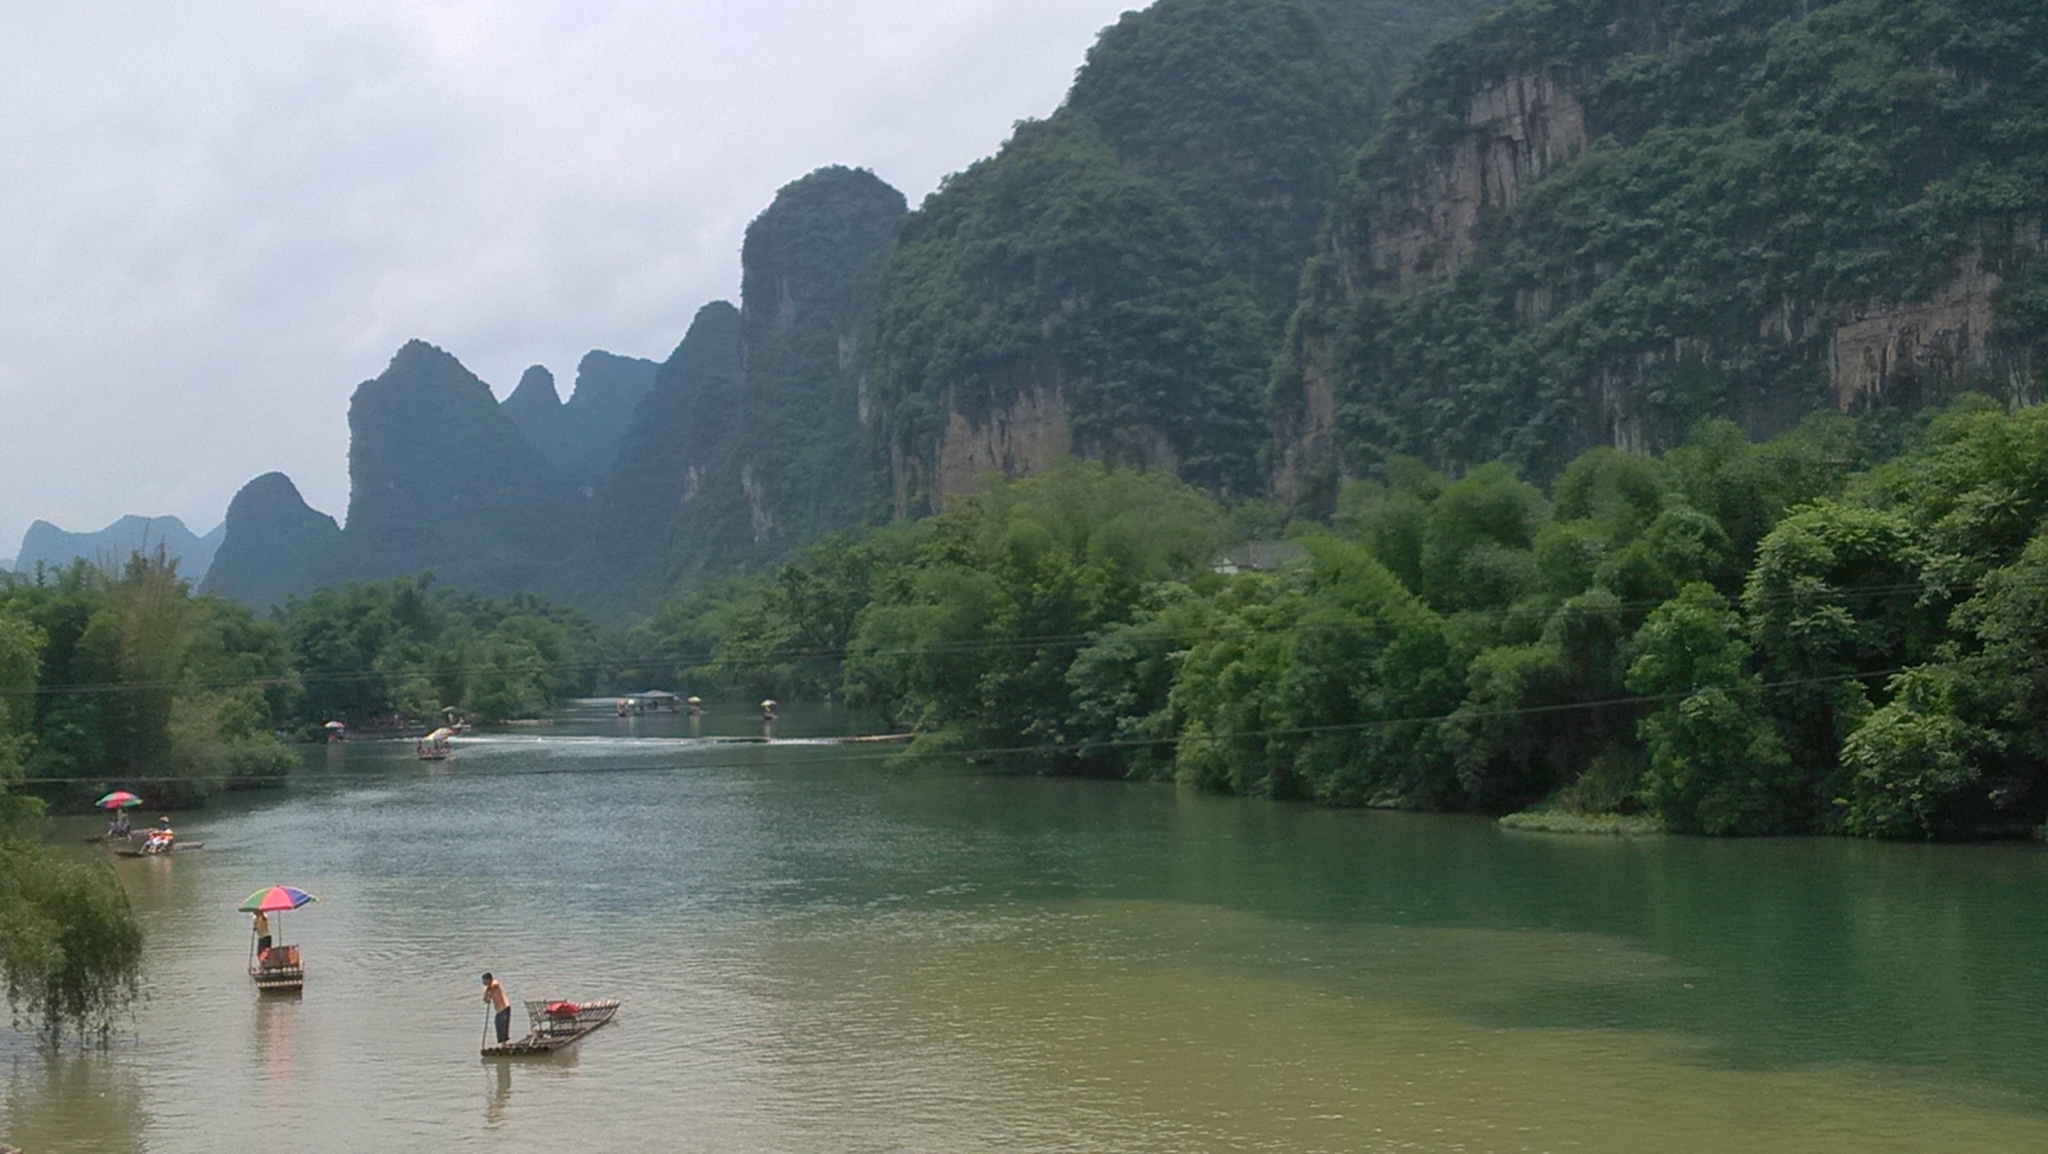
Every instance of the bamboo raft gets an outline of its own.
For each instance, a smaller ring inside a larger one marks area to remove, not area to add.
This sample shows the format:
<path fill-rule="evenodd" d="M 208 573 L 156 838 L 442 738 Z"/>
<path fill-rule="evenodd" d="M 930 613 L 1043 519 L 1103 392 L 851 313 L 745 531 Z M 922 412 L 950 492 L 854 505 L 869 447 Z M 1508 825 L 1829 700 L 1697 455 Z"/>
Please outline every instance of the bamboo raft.
<path fill-rule="evenodd" d="M 262 953 L 249 968 L 249 974 L 259 992 L 297 992 L 303 990 L 304 970 L 298 945 L 277 945 Z"/>
<path fill-rule="evenodd" d="M 205 845 L 204 841 L 188 842 L 174 842 L 171 850 L 154 852 L 136 848 L 126 848 L 116 849 L 112 852 L 118 856 L 129 858 L 158 857 L 169 856 L 174 853 L 202 849 Z"/>
<path fill-rule="evenodd" d="M 616 998 L 576 1004 L 554 998 L 525 1001 L 531 1028 L 526 1036 L 501 1043 L 485 1043 L 480 1050 L 483 1057 L 511 1057 L 548 1054 L 564 1049 L 611 1021 L 621 1003 Z"/>

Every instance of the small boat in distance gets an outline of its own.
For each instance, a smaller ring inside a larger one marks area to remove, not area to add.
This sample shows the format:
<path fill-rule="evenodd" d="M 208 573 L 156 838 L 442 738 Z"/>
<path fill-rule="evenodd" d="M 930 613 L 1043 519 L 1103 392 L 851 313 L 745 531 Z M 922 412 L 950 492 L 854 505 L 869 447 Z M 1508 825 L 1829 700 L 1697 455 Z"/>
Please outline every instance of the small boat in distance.
<path fill-rule="evenodd" d="M 423 737 L 416 744 L 416 753 L 420 760 L 445 760 L 451 753 L 449 739 L 457 732 L 452 728 L 444 726 L 434 730 Z"/>
<path fill-rule="evenodd" d="M 502 1043 L 485 1042 L 480 1050 L 483 1057 L 510 1057 L 549 1054 L 566 1048 L 612 1020 L 621 1003 L 615 999 L 579 1003 L 556 999 L 529 1000 L 525 1002 L 531 1027 L 527 1036 Z"/>

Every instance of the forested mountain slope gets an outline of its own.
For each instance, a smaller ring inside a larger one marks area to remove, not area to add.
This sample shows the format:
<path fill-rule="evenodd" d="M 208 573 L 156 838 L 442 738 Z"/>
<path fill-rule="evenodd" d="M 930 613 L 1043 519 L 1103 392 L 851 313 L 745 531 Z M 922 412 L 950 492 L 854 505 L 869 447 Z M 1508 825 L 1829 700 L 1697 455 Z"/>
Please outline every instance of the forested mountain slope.
<path fill-rule="evenodd" d="M 556 592 L 571 582 L 567 565 L 587 509 L 571 480 L 547 462 L 499 406 L 489 387 L 446 351 L 415 339 L 399 349 L 383 374 L 358 386 L 350 404 L 350 502 L 344 535 L 319 566 L 315 584 L 376 580 L 432 568 L 441 579 L 489 593 L 525 589 Z"/>
<path fill-rule="evenodd" d="M 589 570 L 591 581 L 617 600 L 646 600 L 655 585 L 669 528 L 687 497 L 693 497 L 703 482 L 704 456 L 731 433 L 737 408 L 741 359 L 740 310 L 723 300 L 700 307 L 681 343 L 657 371 L 652 387 L 636 408 L 594 512 Z"/>
<path fill-rule="evenodd" d="M 329 551 L 338 545 L 342 532 L 332 517 L 309 507 L 292 481 L 284 473 L 272 472 L 258 476 L 243 487 L 230 502 L 224 525 L 224 539 L 197 591 L 237 601 L 261 613 L 284 604 L 290 595 L 308 591 Z"/>
<path fill-rule="evenodd" d="M 640 402 L 650 390 L 659 366 L 652 361 L 596 350 L 586 353 L 579 363 L 574 390 L 567 402 L 561 400 L 551 373 L 541 365 L 530 366 L 502 407 L 530 442 L 558 469 L 579 483 L 591 487 L 608 474 Z"/>
<path fill-rule="evenodd" d="M 1369 471 L 1390 452 L 1458 470 L 1504 455 L 1545 475 L 1593 444 L 1641 450 L 1668 446 L 1701 417 L 1732 416 L 1754 436 L 1786 428 L 1811 409 L 1913 406 L 1971 387 L 2017 402 L 2033 401 L 2048 294 L 2040 277 L 2041 216 L 2048 190 L 2048 8 L 2018 0 L 1518 0 L 1429 52 L 1392 103 L 1381 133 L 1355 160 L 1308 278 L 1276 381 L 1275 489 L 1286 499 L 1325 509 L 1338 477 Z"/>
<path fill-rule="evenodd" d="M 768 208 L 748 226 L 742 250 L 742 300 L 739 320 L 740 372 L 730 391 L 700 396 L 694 418 L 680 424 L 675 459 L 683 483 L 673 517 L 645 529 L 667 539 L 658 564 L 665 584 L 770 558 L 830 530 L 847 528 L 874 517 L 880 493 L 872 466 L 867 368 L 877 277 L 906 207 L 902 194 L 867 171 L 835 166 L 818 170 L 781 188 Z"/>
<path fill-rule="evenodd" d="M 885 273 L 874 371 L 897 515 L 927 513 L 986 472 L 1031 473 L 1064 454 L 1172 470 L 1220 493 L 1246 495 L 1264 491 L 1258 431 L 1266 423 L 1265 374 L 1300 274 L 1350 153 L 1370 134 L 1377 98 L 1424 35 L 1480 8 L 1469 0 L 1405 5 L 1399 23 L 1372 19 L 1382 6 L 1276 0 L 1163 0 L 1105 30 L 1062 106 L 1047 121 L 1023 123 L 1000 153 L 949 179 L 907 222 Z"/>

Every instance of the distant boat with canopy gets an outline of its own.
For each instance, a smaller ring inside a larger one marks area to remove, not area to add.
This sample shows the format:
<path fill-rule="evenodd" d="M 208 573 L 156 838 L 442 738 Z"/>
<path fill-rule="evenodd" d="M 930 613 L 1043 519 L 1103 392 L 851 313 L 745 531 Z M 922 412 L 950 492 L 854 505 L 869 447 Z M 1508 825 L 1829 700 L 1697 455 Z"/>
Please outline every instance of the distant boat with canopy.
<path fill-rule="evenodd" d="M 420 760 L 444 760 L 452 753 L 449 741 L 456 734 L 456 730 L 450 727 L 444 726 L 435 729 L 420 739 L 416 745 L 416 753 Z"/>

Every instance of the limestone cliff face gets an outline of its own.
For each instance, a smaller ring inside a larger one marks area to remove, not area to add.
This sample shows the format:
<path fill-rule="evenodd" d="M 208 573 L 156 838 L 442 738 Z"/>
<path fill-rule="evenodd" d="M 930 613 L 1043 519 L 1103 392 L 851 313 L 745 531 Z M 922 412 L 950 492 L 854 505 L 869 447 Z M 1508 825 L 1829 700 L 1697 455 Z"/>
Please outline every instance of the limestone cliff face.
<path fill-rule="evenodd" d="M 1361 251 L 1351 263 L 1362 266 L 1356 280 L 1369 287 L 1406 293 L 1453 276 L 1475 262 L 1481 226 L 1513 209 L 1531 187 L 1553 171 L 1585 154 L 1589 141 L 1585 109 L 1569 87 L 1550 74 L 1520 72 L 1480 86 L 1466 101 L 1462 129 L 1446 142 L 1429 142 L 1418 133 L 1410 135 L 1415 161 L 1401 180 L 1381 198 L 1369 217 Z"/>
<path fill-rule="evenodd" d="M 1888 25 L 1847 2 L 1628 0 L 1562 4 L 1514 0 L 1427 53 L 1340 191 L 1275 373 L 1271 484 L 1276 497 L 1324 513 L 1339 482 L 1404 453 L 1453 472 L 1505 457 L 1541 478 L 1594 445 L 1651 453 L 1672 446 L 1703 418 L 1732 418 L 1754 437 L 1782 433 L 1815 409 L 1934 403 L 1967 388 L 2025 404 L 2038 388 L 2047 281 L 2037 221 L 2017 219 L 2007 188 L 2038 188 L 2039 138 L 2019 144 L 2011 125 L 2038 122 L 2040 42 L 2012 12 L 1942 8 L 1926 14 L 1941 33 Z"/>
<path fill-rule="evenodd" d="M 1961 259 L 1955 276 L 1922 301 L 1860 301 L 1842 311 L 1828 343 L 1826 363 L 1828 389 L 1836 407 L 1848 412 L 1882 401 L 1918 402 L 1977 387 L 2015 403 L 2033 403 L 2034 363 L 2029 342 L 2000 340 L 1998 306 L 2009 270 L 2039 259 L 2044 250 L 2042 223 L 2030 215 L 1989 230 Z"/>
<path fill-rule="evenodd" d="M 726 301 L 714 301 L 699 308 L 682 342 L 662 364 L 623 437 L 593 517 L 593 547 L 602 573 L 609 578 L 638 579 L 644 566 L 659 553 L 671 523 L 701 488 L 705 460 L 731 432 L 736 409 L 741 358 L 739 310 Z"/>
<path fill-rule="evenodd" d="M 1358 463 L 1347 459 L 1337 421 L 1342 379 L 1349 366 L 1341 345 L 1350 304 L 1363 292 L 1411 294 L 1448 281 L 1485 260 L 1481 245 L 1487 229 L 1505 221 L 1534 185 L 1586 154 L 1592 136 L 1584 103 L 1568 82 L 1547 71 L 1529 69 L 1479 81 L 1460 97 L 1455 130 L 1412 128 L 1395 149 L 1380 145 L 1380 163 L 1392 166 L 1392 175 L 1368 175 L 1374 192 L 1340 207 L 1329 233 L 1329 256 L 1311 267 L 1283 363 L 1273 416 L 1270 486 L 1277 500 L 1315 512 L 1328 513 L 1339 481 L 1357 473 Z M 1521 314 L 1546 314 L 1555 307 L 1555 295 L 1545 286 L 1523 289 L 1516 303 Z"/>
<path fill-rule="evenodd" d="M 1339 441 L 1337 422 L 1338 373 L 1336 333 L 1327 325 L 1327 309 L 1322 312 L 1306 311 L 1298 317 L 1279 381 L 1284 391 L 1275 397 L 1273 442 L 1270 452 L 1273 470 L 1271 484 L 1274 497 L 1289 505 L 1322 515 L 1334 510 L 1337 485 L 1348 472 Z M 1332 267 L 1326 262 L 1316 269 L 1325 281 L 1331 278 Z"/>
<path fill-rule="evenodd" d="M 956 410 L 950 411 L 939 447 L 934 505 L 942 510 L 946 496 L 974 491 L 983 475 L 994 473 L 1013 477 L 1041 471 L 1074 450 L 1067 407 L 1062 391 L 1057 387 L 1034 386 L 1021 391 L 1008 403 L 976 418 Z M 895 486 L 907 501 L 907 483 Z M 899 508 L 897 516 L 908 516 L 911 510 Z"/>
<path fill-rule="evenodd" d="M 903 517 L 943 511 L 949 498 L 978 491 L 990 474 L 1014 478 L 1041 472 L 1068 456 L 1100 461 L 1111 466 L 1180 473 L 1183 457 L 1171 433 L 1155 425 L 1134 424 L 1103 431 L 1077 430 L 1061 384 L 1029 383 L 1003 403 L 950 409 L 928 473 L 925 461 L 896 449 L 890 460 L 894 515 Z"/>
<path fill-rule="evenodd" d="M 322 565 L 321 580 L 382 579 L 432 568 L 441 578 L 484 593 L 516 589 L 557 590 L 586 506 L 570 482 L 531 445 L 497 403 L 488 386 L 446 352 L 416 339 L 399 350 L 384 373 L 358 387 L 349 407 L 351 500 L 343 538 Z"/>
<path fill-rule="evenodd" d="M 238 492 L 228 507 L 223 541 L 199 591 L 231 599 L 261 612 L 283 604 L 291 594 L 309 592 L 325 553 L 339 543 L 342 533 L 334 518 L 309 507 L 291 480 L 284 473 L 272 472 L 253 479 Z"/>
<path fill-rule="evenodd" d="M 532 444 L 552 460 L 556 459 L 554 441 L 558 433 L 563 407 L 553 374 L 543 365 L 533 365 L 525 370 L 513 391 L 502 403 L 502 409 Z"/>
<path fill-rule="evenodd" d="M 595 483 L 609 471 L 637 407 L 652 386 L 658 365 L 651 361 L 593 349 L 580 361 L 574 391 L 566 403 L 559 398 L 553 376 L 544 366 L 531 366 L 501 406 L 530 442 L 560 471 L 594 491 Z"/>
<path fill-rule="evenodd" d="M 742 251 L 742 303 L 736 317 L 723 304 L 719 329 L 736 337 L 737 372 L 703 393 L 681 433 L 672 462 L 675 508 L 666 525 L 665 581 L 774 557 L 823 534 L 869 521 L 882 498 L 870 431 L 868 352 L 879 272 L 907 206 L 901 194 L 865 170 L 831 166 L 786 185 L 748 228 Z"/>

